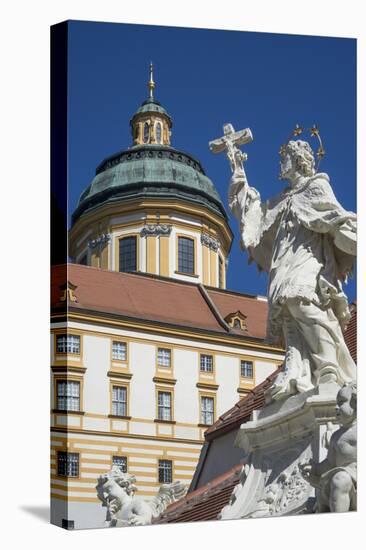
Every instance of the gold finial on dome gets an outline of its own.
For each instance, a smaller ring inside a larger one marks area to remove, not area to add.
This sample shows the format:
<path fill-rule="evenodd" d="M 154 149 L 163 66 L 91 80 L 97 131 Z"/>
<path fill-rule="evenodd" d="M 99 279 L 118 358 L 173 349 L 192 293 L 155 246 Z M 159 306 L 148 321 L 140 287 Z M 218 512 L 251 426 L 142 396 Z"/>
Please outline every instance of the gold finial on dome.
<path fill-rule="evenodd" d="M 149 97 L 150 99 L 154 99 L 153 95 L 153 91 L 155 87 L 155 83 L 153 79 L 153 64 L 154 63 L 150 62 L 150 79 L 148 84 L 149 92 Z"/>
<path fill-rule="evenodd" d="M 133 146 L 142 145 L 159 145 L 170 146 L 170 141 L 172 122 L 171 118 L 164 108 L 154 97 L 155 84 L 153 74 L 153 63 L 150 61 L 149 72 L 149 79 L 148 84 L 149 96 L 141 105 L 137 110 L 130 121 L 133 138 Z"/>

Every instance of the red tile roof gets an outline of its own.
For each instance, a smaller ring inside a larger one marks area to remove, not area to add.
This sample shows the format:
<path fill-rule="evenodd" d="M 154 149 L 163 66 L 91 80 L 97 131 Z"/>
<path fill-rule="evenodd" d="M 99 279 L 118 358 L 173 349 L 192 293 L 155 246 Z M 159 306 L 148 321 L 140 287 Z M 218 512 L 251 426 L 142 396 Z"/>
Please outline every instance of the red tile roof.
<path fill-rule="evenodd" d="M 262 339 L 265 335 L 268 307 L 267 299 L 257 299 L 253 300 L 253 297 L 228 292 L 224 292 L 215 289 L 209 288 L 208 293 L 211 298 L 220 312 L 223 318 L 225 318 L 230 314 L 239 311 L 246 316 L 245 323 L 249 334 Z M 233 329 L 234 333 L 243 334 L 243 331 L 237 329 Z"/>
<path fill-rule="evenodd" d="M 282 367 L 281 366 L 268 376 L 262 383 L 258 385 L 239 401 L 229 410 L 219 417 L 215 423 L 206 430 L 205 435 L 205 439 L 208 441 L 219 436 L 226 432 L 236 428 L 239 428 L 241 424 L 249 419 L 253 411 L 259 409 L 265 405 L 265 391 L 271 386 L 272 382 Z"/>
<path fill-rule="evenodd" d="M 65 308 L 65 303 L 60 303 L 61 287 L 67 280 L 75 286 L 74 294 L 78 301 L 67 304 L 69 308 L 119 315 L 130 318 L 210 331 L 264 340 L 266 329 L 267 302 L 245 295 L 207 288 L 207 293 L 197 284 L 145 274 L 114 272 L 76 264 L 58 265 L 52 268 L 52 291 L 51 302 L 54 310 Z M 227 314 L 239 310 L 247 316 L 248 332 L 242 331 L 228 327 L 223 319 Z"/>
<path fill-rule="evenodd" d="M 357 305 L 355 301 L 351 306 L 350 309 L 352 317 L 344 333 L 345 341 L 353 359 L 357 365 Z"/>
<path fill-rule="evenodd" d="M 229 503 L 230 497 L 234 488 L 238 483 L 242 465 L 237 465 L 224 474 L 212 480 L 203 487 L 189 493 L 182 499 L 170 505 L 166 510 L 155 523 L 171 523 L 216 520 L 219 513 L 225 505 Z"/>

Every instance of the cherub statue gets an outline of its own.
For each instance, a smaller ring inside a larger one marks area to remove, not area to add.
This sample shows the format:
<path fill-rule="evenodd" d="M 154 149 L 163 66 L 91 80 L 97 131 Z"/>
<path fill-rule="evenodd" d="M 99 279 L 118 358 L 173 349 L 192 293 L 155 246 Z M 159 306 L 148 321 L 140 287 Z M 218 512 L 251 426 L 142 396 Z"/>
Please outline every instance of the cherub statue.
<path fill-rule="evenodd" d="M 341 427 L 332 434 L 329 444 L 328 455 L 322 462 L 318 463 L 311 461 L 301 466 L 301 472 L 304 478 L 313 486 L 319 490 L 316 508 L 316 512 L 345 512 L 356 509 L 357 484 L 356 479 L 357 440 L 356 427 L 356 417 L 357 395 L 356 385 L 352 383 L 344 385 L 339 391 L 337 397 L 336 415 Z"/>
<path fill-rule="evenodd" d="M 160 486 L 158 494 L 151 501 L 146 501 L 140 497 L 134 496 L 137 489 L 135 484 L 136 480 L 135 476 L 122 472 L 118 466 L 113 466 L 110 472 L 99 476 L 96 488 L 98 497 L 107 509 L 106 520 L 106 525 L 110 527 L 119 526 L 142 525 L 147 525 L 152 523 L 153 519 L 158 517 L 166 508 L 170 504 L 185 496 L 187 489 L 185 485 L 178 481 L 170 484 L 164 484 Z"/>

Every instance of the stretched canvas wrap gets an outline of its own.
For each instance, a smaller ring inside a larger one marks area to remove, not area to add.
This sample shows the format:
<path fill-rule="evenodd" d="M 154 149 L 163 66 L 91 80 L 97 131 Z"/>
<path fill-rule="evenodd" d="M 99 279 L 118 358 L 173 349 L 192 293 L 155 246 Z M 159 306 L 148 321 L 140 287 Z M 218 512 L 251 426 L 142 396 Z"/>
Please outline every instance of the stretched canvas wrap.
<path fill-rule="evenodd" d="M 153 524 L 356 511 L 356 289 L 352 275 L 356 255 L 355 90 L 356 41 L 349 39 L 72 21 L 51 27 L 52 283 L 51 362 L 51 523 L 67 529 L 130 527 Z"/>

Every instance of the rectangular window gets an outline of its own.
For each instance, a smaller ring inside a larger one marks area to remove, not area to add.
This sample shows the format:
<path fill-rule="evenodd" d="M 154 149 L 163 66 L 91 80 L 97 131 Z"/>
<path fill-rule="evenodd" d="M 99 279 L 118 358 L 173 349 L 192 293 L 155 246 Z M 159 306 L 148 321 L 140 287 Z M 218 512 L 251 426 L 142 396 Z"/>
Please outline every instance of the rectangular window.
<path fill-rule="evenodd" d="M 64 334 L 56 335 L 56 351 L 57 353 L 80 354 L 80 336 L 76 335 Z"/>
<path fill-rule="evenodd" d="M 114 466 L 118 466 L 121 471 L 125 473 L 127 472 L 127 457 L 123 456 L 113 456 L 112 459 L 112 465 Z"/>
<path fill-rule="evenodd" d="M 79 477 L 79 453 L 71 453 L 59 451 L 57 457 L 57 475 L 64 477 Z"/>
<path fill-rule="evenodd" d="M 194 256 L 194 240 L 190 238 L 182 237 L 178 237 L 178 271 L 182 273 L 195 274 Z"/>
<path fill-rule="evenodd" d="M 130 237 L 121 238 L 119 241 L 119 272 L 129 272 L 137 270 L 137 236 L 128 236 Z"/>
<path fill-rule="evenodd" d="M 127 359 L 127 344 L 123 342 L 116 341 L 112 341 L 112 360 L 126 361 Z"/>
<path fill-rule="evenodd" d="M 159 461 L 158 471 L 159 483 L 172 483 L 173 478 L 172 473 L 172 461 L 168 460 L 159 460 Z"/>
<path fill-rule="evenodd" d="M 201 399 L 201 423 L 207 425 L 212 425 L 214 421 L 214 398 L 212 397 L 202 396 Z"/>
<path fill-rule="evenodd" d="M 241 377 L 246 378 L 253 378 L 253 362 L 251 361 L 241 360 Z"/>
<path fill-rule="evenodd" d="M 127 388 L 123 386 L 112 386 L 112 414 L 116 416 L 127 416 Z"/>
<path fill-rule="evenodd" d="M 201 354 L 200 359 L 200 371 L 212 373 L 213 371 L 213 357 L 214 356 L 210 355 Z"/>
<path fill-rule="evenodd" d="M 170 392 L 159 391 L 158 394 L 158 419 L 161 420 L 170 421 L 172 420 L 172 416 L 171 399 L 172 396 Z"/>
<path fill-rule="evenodd" d="M 166 367 L 170 368 L 171 366 L 171 351 L 170 349 L 162 348 L 158 348 L 158 366 L 162 367 Z"/>
<path fill-rule="evenodd" d="M 60 410 L 69 411 L 80 411 L 80 382 L 72 381 L 61 380 L 56 382 L 57 388 L 57 399 L 56 408 Z"/>

